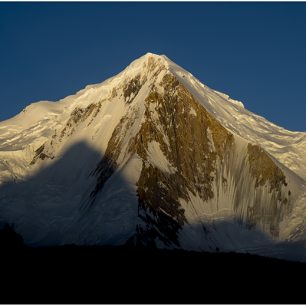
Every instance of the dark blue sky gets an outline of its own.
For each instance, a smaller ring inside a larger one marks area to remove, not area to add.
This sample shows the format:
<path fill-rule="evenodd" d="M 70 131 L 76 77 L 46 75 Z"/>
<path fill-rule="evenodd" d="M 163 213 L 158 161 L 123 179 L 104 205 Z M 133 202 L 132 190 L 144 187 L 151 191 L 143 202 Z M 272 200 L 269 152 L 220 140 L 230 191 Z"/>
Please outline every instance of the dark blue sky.
<path fill-rule="evenodd" d="M 88 84 L 97 83 L 119 72 L 133 60 L 147 52 L 164 54 L 181 66 L 188 70 L 208 86 L 228 94 L 233 98 L 243 101 L 248 109 L 288 129 L 306 131 L 306 3 L 150 3 L 0 3 L 0 120 L 13 116 L 30 103 L 39 100 L 57 100 L 79 90 Z"/>

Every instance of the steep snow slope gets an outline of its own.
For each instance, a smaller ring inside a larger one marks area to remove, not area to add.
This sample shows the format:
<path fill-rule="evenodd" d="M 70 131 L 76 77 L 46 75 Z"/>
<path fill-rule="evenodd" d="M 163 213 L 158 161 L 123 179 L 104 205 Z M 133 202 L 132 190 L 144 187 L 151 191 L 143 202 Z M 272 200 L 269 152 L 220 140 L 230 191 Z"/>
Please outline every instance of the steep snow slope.
<path fill-rule="evenodd" d="M 304 157 L 306 141 L 305 133 L 287 131 L 246 110 L 241 103 L 202 84 L 189 73 L 165 57 L 149 53 L 132 63 L 120 74 L 100 84 L 88 86 L 83 90 L 58 102 L 40 102 L 32 104 L 17 116 L 0 124 L 0 222 L 13 222 L 27 242 L 33 244 L 59 244 L 68 243 L 91 244 L 117 244 L 130 243 L 196 249 L 252 250 L 256 252 L 265 252 L 280 239 L 304 240 L 306 162 Z"/>
<path fill-rule="evenodd" d="M 232 99 L 227 95 L 212 89 L 203 84 L 190 73 L 180 67 L 164 56 L 170 65 L 170 70 L 179 80 L 209 112 L 219 120 L 227 129 L 251 142 L 259 144 L 268 152 L 283 164 L 306 180 L 306 160 L 305 156 L 306 144 L 306 132 L 297 132 L 289 131 L 270 122 L 264 118 L 253 113 L 245 109 L 242 102 Z"/>

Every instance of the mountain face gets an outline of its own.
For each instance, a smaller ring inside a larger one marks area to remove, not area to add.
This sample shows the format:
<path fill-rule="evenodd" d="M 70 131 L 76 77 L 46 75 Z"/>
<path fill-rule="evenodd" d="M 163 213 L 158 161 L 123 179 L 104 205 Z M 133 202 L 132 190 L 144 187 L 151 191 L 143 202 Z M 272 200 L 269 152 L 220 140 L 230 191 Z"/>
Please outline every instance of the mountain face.
<path fill-rule="evenodd" d="M 164 248 L 180 248 L 192 250 L 205 250 L 244 251 L 294 259 L 305 260 L 306 254 L 304 243 L 306 236 L 306 133 L 287 131 L 246 110 L 241 102 L 233 100 L 226 95 L 209 88 L 166 57 L 148 53 L 132 63 L 120 74 L 97 85 L 88 86 L 76 94 L 54 103 L 46 101 L 31 104 L 15 117 L 0 123 L 0 224 L 13 223 L 26 242 L 31 245 L 91 244 L 108 245 L 130 244 Z"/>

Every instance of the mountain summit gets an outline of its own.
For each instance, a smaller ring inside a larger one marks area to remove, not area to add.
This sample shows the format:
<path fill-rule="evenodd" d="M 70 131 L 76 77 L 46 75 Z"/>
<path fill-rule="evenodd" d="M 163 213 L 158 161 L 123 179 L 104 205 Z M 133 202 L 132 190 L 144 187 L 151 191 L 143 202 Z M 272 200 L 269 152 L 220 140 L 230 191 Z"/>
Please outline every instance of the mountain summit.
<path fill-rule="evenodd" d="M 31 104 L 15 117 L 0 123 L 0 224 L 13 223 L 17 232 L 22 235 L 26 243 L 32 245 L 59 245 L 63 244 L 98 245 L 118 245 L 127 244 L 166 248 L 181 248 L 191 250 L 204 250 L 245 251 L 281 257 L 306 260 L 306 251 L 301 243 L 305 238 L 306 192 L 306 133 L 288 131 L 245 109 L 242 103 L 204 85 L 191 74 L 163 55 L 148 53 L 133 62 L 122 72 L 100 84 L 92 85 L 55 103 L 46 101 Z"/>

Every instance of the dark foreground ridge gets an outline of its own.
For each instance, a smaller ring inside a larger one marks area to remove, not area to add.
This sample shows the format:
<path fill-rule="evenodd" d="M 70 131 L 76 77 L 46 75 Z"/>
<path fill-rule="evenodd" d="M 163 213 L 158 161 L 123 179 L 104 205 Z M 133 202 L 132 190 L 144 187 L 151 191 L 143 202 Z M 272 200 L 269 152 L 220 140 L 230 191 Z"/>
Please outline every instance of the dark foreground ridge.
<path fill-rule="evenodd" d="M 306 302 L 306 296 L 304 288 L 304 280 L 306 273 L 306 264 L 286 261 L 245 254 L 225 253 L 203 253 L 178 250 L 173 251 L 130 247 L 88 247 L 70 246 L 39 248 L 31 248 L 15 245 L 15 247 L 1 249 L 0 264 L 1 278 L 0 303 L 104 303 L 139 303 L 143 304 L 152 303 L 285 303 Z"/>

